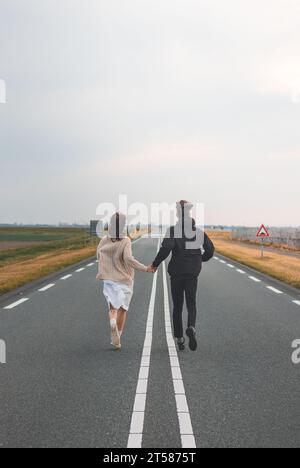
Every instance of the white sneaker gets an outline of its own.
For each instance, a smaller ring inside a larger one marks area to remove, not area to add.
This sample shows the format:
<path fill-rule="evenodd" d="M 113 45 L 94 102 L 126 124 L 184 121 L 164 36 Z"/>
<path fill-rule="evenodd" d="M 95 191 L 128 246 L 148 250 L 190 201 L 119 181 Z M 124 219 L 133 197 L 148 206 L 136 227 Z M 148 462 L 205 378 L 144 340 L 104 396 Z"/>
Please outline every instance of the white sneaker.
<path fill-rule="evenodd" d="M 121 347 L 120 338 L 117 326 L 115 325 L 114 324 L 111 328 L 111 343 L 114 347 L 119 349 Z"/>

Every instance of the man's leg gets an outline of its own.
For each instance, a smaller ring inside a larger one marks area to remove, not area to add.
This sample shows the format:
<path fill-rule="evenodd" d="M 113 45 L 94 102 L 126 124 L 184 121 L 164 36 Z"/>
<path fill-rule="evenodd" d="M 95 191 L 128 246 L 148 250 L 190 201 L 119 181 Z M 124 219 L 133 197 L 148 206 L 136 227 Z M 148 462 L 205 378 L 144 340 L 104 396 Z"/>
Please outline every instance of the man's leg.
<path fill-rule="evenodd" d="M 185 283 L 185 292 L 186 302 L 188 313 L 188 327 L 192 326 L 193 327 L 195 328 L 196 323 L 197 311 L 196 300 L 198 283 L 198 279 L 197 277 L 193 278 L 194 277 L 190 278 L 186 278 Z"/>
<path fill-rule="evenodd" d="M 173 303 L 173 316 L 174 332 L 175 338 L 182 338 L 183 336 L 182 314 L 184 301 L 184 279 L 179 277 L 171 277 L 171 288 Z"/>
<path fill-rule="evenodd" d="M 196 351 L 197 347 L 197 344 L 195 328 L 197 311 L 196 306 L 196 296 L 197 290 L 198 278 L 186 278 L 185 283 L 185 293 L 186 301 L 188 312 L 188 327 L 186 333 L 189 339 L 189 346 L 192 351 Z"/>

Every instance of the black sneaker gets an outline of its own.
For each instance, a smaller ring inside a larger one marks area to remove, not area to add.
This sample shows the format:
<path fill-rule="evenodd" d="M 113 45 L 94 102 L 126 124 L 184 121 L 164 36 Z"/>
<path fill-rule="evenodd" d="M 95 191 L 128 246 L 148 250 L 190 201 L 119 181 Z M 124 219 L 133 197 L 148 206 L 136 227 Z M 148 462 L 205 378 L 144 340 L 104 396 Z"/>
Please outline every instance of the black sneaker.
<path fill-rule="evenodd" d="M 185 350 L 185 338 L 181 337 L 183 338 L 178 338 L 177 341 L 177 343 L 179 351 L 181 351 Z"/>
<path fill-rule="evenodd" d="M 191 351 L 196 351 L 197 347 L 196 332 L 194 327 L 191 326 L 187 328 L 186 333 L 189 339 L 189 347 Z"/>

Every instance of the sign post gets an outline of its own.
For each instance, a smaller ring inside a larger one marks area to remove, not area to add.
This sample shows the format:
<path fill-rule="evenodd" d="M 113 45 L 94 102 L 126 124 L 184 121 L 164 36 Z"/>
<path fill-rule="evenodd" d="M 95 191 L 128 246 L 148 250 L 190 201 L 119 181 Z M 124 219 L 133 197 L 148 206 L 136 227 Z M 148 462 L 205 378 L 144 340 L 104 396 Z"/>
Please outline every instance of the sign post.
<path fill-rule="evenodd" d="M 267 228 L 266 228 L 264 224 L 262 224 L 257 233 L 256 236 L 257 237 L 261 239 L 261 259 L 265 258 L 264 257 L 264 238 L 266 238 L 270 237 L 270 235 Z"/>

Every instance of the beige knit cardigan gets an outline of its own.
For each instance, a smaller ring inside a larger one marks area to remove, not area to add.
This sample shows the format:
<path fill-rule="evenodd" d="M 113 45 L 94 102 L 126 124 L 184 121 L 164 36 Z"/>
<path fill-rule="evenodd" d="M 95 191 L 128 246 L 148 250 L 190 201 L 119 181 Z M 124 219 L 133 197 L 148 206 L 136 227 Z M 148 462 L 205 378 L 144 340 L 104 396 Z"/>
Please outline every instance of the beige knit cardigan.
<path fill-rule="evenodd" d="M 134 281 L 134 270 L 146 272 L 148 268 L 133 257 L 131 240 L 127 237 L 122 238 L 120 241 L 114 241 L 106 235 L 100 242 L 97 249 L 98 267 L 98 272 L 97 279 L 106 280 L 122 283 L 132 286 Z"/>

